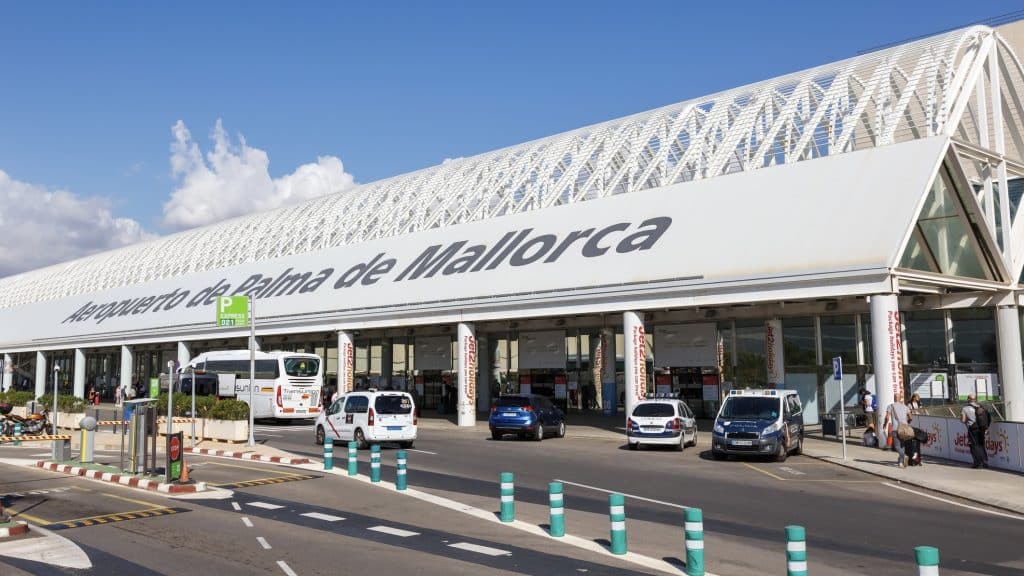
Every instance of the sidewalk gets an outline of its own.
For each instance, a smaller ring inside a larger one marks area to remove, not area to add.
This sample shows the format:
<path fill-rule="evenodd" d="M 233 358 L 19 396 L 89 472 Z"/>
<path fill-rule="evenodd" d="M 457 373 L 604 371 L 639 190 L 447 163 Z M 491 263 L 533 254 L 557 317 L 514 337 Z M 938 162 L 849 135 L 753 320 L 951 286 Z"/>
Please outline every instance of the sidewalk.
<path fill-rule="evenodd" d="M 847 460 L 843 459 L 842 443 L 835 439 L 809 435 L 805 437 L 804 452 L 806 456 L 865 472 L 901 483 L 926 489 L 1024 515 L 1024 475 L 1008 471 L 993 469 L 972 469 L 970 465 L 950 460 L 922 457 L 923 466 L 902 469 L 896 466 L 897 452 L 863 446 L 858 439 L 848 438 L 847 443 Z"/>

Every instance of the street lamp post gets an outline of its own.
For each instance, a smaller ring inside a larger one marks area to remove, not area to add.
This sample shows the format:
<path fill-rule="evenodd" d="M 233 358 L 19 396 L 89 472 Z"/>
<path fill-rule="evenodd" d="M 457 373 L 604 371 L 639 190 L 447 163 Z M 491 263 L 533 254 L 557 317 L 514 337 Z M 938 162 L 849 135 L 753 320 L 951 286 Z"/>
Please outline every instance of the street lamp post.
<path fill-rule="evenodd" d="M 57 431 L 58 397 L 58 386 L 60 369 L 59 365 L 54 365 L 54 389 L 53 393 L 54 397 L 53 400 L 52 431 L 55 435 Z"/>

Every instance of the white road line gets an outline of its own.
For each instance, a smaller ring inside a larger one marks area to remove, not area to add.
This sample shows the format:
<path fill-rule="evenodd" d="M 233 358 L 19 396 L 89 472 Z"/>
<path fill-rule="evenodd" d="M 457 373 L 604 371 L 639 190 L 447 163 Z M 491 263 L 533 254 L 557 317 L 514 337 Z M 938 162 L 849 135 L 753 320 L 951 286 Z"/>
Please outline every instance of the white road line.
<path fill-rule="evenodd" d="M 231 502 L 231 504 L 232 506 L 235 511 L 241 511 L 241 506 L 236 502 Z"/>
<path fill-rule="evenodd" d="M 805 473 L 801 471 L 799 471 L 790 467 L 780 467 L 780 470 L 788 473 L 794 475 L 805 475 Z"/>
<path fill-rule="evenodd" d="M 943 498 L 913 490 L 891 483 L 885 482 L 883 485 L 928 498 L 960 507 L 980 512 L 1016 520 L 1024 520 L 1024 516 L 1017 515 L 990 510 L 957 502 L 949 499 Z"/>
<path fill-rule="evenodd" d="M 251 528 L 254 526 L 248 517 L 242 517 L 241 520 L 244 525 L 249 528 Z"/>
<path fill-rule="evenodd" d="M 410 448 L 405 450 L 409 451 L 432 455 L 438 455 L 438 453 L 434 452 Z"/>
<path fill-rule="evenodd" d="M 255 507 L 269 510 L 273 510 L 282 508 L 285 506 L 261 502 L 248 502 L 247 505 Z"/>
<path fill-rule="evenodd" d="M 419 533 L 385 526 L 376 526 L 367 529 L 369 530 L 401 537 L 409 537 L 419 535 Z"/>
<path fill-rule="evenodd" d="M 264 537 L 257 537 L 257 542 L 261 545 L 263 549 L 267 550 L 271 549 L 271 547 Z"/>
<path fill-rule="evenodd" d="M 511 552 L 494 548 L 468 543 L 458 543 L 447 545 L 450 547 L 475 552 L 485 554 L 491 556 L 504 556 L 511 555 Z"/>
<path fill-rule="evenodd" d="M 308 513 L 303 513 L 299 515 L 301 516 L 308 517 L 313 519 L 322 520 L 330 522 L 334 522 L 343 520 L 346 518 L 315 512 Z"/>
<path fill-rule="evenodd" d="M 288 565 L 284 560 L 280 560 L 276 562 L 278 565 L 287 576 L 298 576 Z"/>
<path fill-rule="evenodd" d="M 685 510 L 687 506 L 672 503 L 640 496 L 605 489 L 589 485 L 571 482 L 565 480 L 555 479 L 554 481 L 606 493 L 618 493 L 628 498 L 644 501 L 667 506 Z"/>

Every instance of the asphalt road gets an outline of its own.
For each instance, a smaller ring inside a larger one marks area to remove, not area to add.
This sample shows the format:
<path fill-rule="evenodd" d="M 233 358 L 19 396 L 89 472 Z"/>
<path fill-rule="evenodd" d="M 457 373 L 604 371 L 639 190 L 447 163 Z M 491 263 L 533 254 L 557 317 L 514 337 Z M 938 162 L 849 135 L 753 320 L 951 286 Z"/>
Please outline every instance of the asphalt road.
<path fill-rule="evenodd" d="M 783 464 L 759 460 L 711 461 L 708 434 L 703 433 L 698 447 L 680 453 L 664 450 L 630 451 L 617 439 L 578 438 L 548 439 L 540 443 L 512 440 L 492 441 L 485 431 L 421 426 L 420 437 L 409 457 L 409 485 L 486 509 L 497 510 L 498 479 L 501 472 L 515 473 L 518 517 L 541 525 L 547 522 L 547 482 L 557 479 L 564 482 L 567 532 L 600 541 L 608 539 L 607 490 L 625 493 L 630 550 L 671 561 L 682 559 L 682 506 L 692 506 L 704 509 L 707 569 L 718 574 L 785 573 L 785 525 L 798 524 L 807 528 L 810 564 L 815 574 L 905 575 L 914 570 L 913 548 L 922 544 L 940 548 L 943 574 L 1019 575 L 1024 572 L 1024 551 L 1012 544 L 1024 537 L 1024 521 L 962 506 L 970 504 L 915 488 L 911 490 L 866 474 L 803 457 L 792 457 Z M 314 457 L 323 454 L 312 442 L 312 426 L 276 426 L 263 424 L 256 435 L 272 446 Z M 393 449 L 384 449 L 384 478 L 393 478 Z M 361 470 L 367 472 L 368 451 L 360 453 Z M 336 448 L 336 460 L 343 465 L 344 449 Z"/>

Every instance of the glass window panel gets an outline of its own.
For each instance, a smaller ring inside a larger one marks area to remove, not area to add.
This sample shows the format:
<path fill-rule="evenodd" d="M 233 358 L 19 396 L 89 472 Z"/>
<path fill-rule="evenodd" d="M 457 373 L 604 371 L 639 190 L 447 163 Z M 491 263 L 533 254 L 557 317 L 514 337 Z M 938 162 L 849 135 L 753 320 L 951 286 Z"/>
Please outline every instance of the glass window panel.
<path fill-rule="evenodd" d="M 978 257 L 973 236 L 969 234 L 959 213 L 948 180 L 947 174 L 944 170 L 934 183 L 918 222 L 918 226 L 941 272 L 947 274 L 968 277 L 983 278 L 987 276 Z"/>
<path fill-rule="evenodd" d="M 798 318 L 783 318 L 782 327 L 784 354 L 784 363 L 786 367 L 793 366 L 817 366 L 816 341 L 813 317 L 800 317 Z"/>
<path fill-rule="evenodd" d="M 736 338 L 737 364 L 735 374 L 737 387 L 764 387 L 767 383 L 765 328 L 763 321 L 738 321 L 736 323 Z"/>
<path fill-rule="evenodd" d="M 993 309 L 960 309 L 951 311 L 955 356 L 957 364 L 976 363 L 997 363 L 996 328 Z"/>
<path fill-rule="evenodd" d="M 935 272 L 930 262 L 925 253 L 925 249 L 916 233 L 912 235 L 899 266 L 905 268 Z"/>
<path fill-rule="evenodd" d="M 833 357 L 841 357 L 844 366 L 853 366 L 856 362 L 856 336 L 855 317 L 851 315 L 840 315 L 838 316 L 824 316 L 820 317 L 822 345 L 822 360 L 824 364 L 829 365 Z"/>
<path fill-rule="evenodd" d="M 908 360 L 912 364 L 946 364 L 946 340 L 944 315 L 942 311 L 913 311 L 905 314 L 906 334 L 907 346 L 909 350 Z"/>

